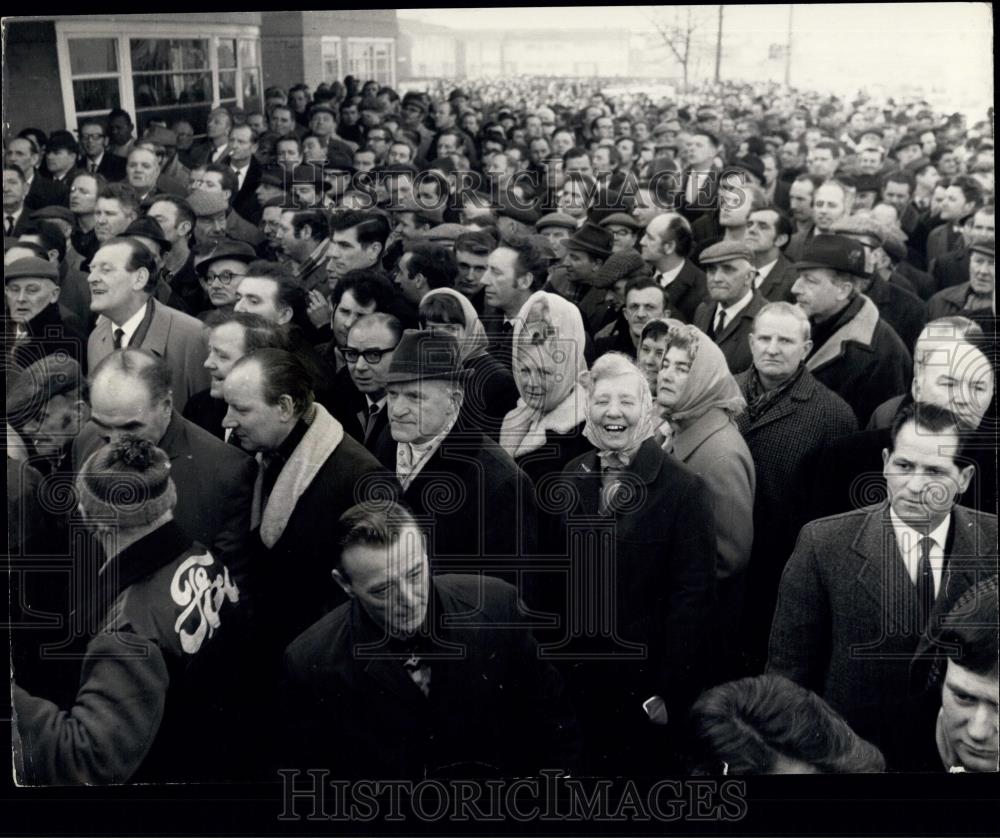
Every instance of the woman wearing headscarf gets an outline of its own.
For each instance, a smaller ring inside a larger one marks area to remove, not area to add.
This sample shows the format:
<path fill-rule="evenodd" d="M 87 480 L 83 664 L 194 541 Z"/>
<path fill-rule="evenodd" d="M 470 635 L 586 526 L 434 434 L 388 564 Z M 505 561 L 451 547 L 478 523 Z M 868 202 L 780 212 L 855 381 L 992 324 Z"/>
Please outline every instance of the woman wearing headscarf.
<path fill-rule="evenodd" d="M 558 475 L 570 460 L 591 448 L 583 435 L 585 417 L 584 402 L 577 385 L 579 374 L 587 369 L 584 354 L 586 336 L 581 315 L 576 306 L 557 294 L 539 291 L 531 295 L 522 307 L 515 321 L 512 338 L 514 378 L 520 397 L 515 407 L 506 415 L 501 426 L 500 443 L 532 480 L 539 494 L 539 503 L 544 507 L 545 481 L 552 475 Z"/>
<path fill-rule="evenodd" d="M 472 304 L 463 294 L 449 288 L 438 288 L 426 294 L 420 303 L 419 316 L 421 328 L 452 335 L 459 342 L 461 366 L 472 371 L 466 384 L 463 405 L 457 424 L 458 428 L 479 431 L 498 441 L 503 419 L 518 401 L 518 391 L 512 373 L 488 351 L 488 336 Z"/>
<path fill-rule="evenodd" d="M 544 609 L 561 615 L 560 626 L 586 625 L 595 630 L 589 637 L 566 637 L 567 629 L 561 631 L 572 656 L 564 668 L 594 761 L 592 771 L 663 772 L 665 754 L 672 751 L 665 742 L 667 720 L 679 720 L 705 685 L 703 674 L 709 621 L 715 602 L 715 532 L 709 491 L 703 480 L 663 451 L 654 435 L 656 417 L 647 377 L 625 354 L 606 353 L 579 380 L 586 407 L 585 437 L 595 449 L 569 462 L 562 476 L 562 494 L 569 506 L 560 523 L 568 545 L 568 586 L 564 577 L 549 595 Z M 607 538 L 594 537 L 594 520 L 607 519 Z"/>
<path fill-rule="evenodd" d="M 741 612 L 744 570 L 749 561 L 753 540 L 753 508 L 755 473 L 752 457 L 734 419 L 747 407 L 745 400 L 721 350 L 709 337 L 695 327 L 672 321 L 657 382 L 657 404 L 661 419 L 656 433 L 663 449 L 685 464 L 705 481 L 710 492 L 716 532 L 716 571 L 722 640 L 727 647 L 732 645 L 732 632 Z"/>

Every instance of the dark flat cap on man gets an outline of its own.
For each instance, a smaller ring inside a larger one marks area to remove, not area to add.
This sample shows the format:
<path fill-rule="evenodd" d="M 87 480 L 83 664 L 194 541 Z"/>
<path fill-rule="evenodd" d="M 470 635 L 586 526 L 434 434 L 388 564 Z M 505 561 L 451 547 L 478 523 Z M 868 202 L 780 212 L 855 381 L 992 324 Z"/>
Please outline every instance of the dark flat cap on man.
<path fill-rule="evenodd" d="M 597 271 L 597 287 L 608 287 L 621 280 L 627 280 L 652 277 L 652 272 L 640 255 L 633 249 L 629 249 L 612 254 Z"/>
<path fill-rule="evenodd" d="M 310 118 L 317 113 L 323 112 L 328 113 L 337 119 L 337 113 L 332 106 L 324 102 L 313 104 L 309 109 L 309 114 Z"/>
<path fill-rule="evenodd" d="M 515 200 L 511 200 L 508 196 L 501 195 L 495 206 L 495 212 L 497 216 L 509 218 L 531 227 L 539 220 L 540 213 L 533 204 L 526 206 L 521 205 Z"/>
<path fill-rule="evenodd" d="M 344 150 L 337 148 L 332 148 L 328 150 L 326 162 L 323 165 L 323 169 L 328 172 L 347 173 L 351 173 L 355 171 L 352 158 Z"/>
<path fill-rule="evenodd" d="M 545 215 L 534 223 L 535 229 L 538 231 L 551 227 L 557 227 L 575 231 L 578 225 L 577 220 L 567 214 L 558 212 L 554 212 Z"/>
<path fill-rule="evenodd" d="M 752 263 L 753 259 L 753 254 L 749 246 L 745 242 L 723 240 L 703 250 L 697 259 L 702 265 L 720 263 L 740 259 L 744 259 Z"/>
<path fill-rule="evenodd" d="M 618 212 L 608 215 L 599 222 L 600 227 L 621 226 L 636 231 L 644 229 L 644 225 L 637 219 L 627 213 Z"/>
<path fill-rule="evenodd" d="M 450 102 L 455 100 L 459 98 L 468 98 L 465 92 L 460 88 L 456 88 L 451 91 L 448 98 Z"/>
<path fill-rule="evenodd" d="M 256 260 L 257 256 L 253 247 L 247 243 L 229 238 L 225 238 L 214 241 L 210 249 L 195 254 L 194 266 L 197 273 L 203 274 L 212 262 L 222 259 L 233 259 L 249 263 Z"/>
<path fill-rule="evenodd" d="M 428 112 L 428 103 L 420 93 L 413 91 L 404 94 L 401 105 L 402 108 L 411 107 L 418 108 L 424 112 Z"/>
<path fill-rule="evenodd" d="M 803 251 L 802 258 L 795 263 L 794 267 L 799 271 L 814 268 L 826 268 L 864 278 L 869 277 L 866 268 L 866 256 L 864 246 L 856 240 L 843 235 L 833 234 L 821 234 L 813 237 Z"/>
<path fill-rule="evenodd" d="M 735 169 L 744 171 L 756 179 L 759 185 L 763 186 L 765 182 L 765 171 L 763 162 L 760 157 L 753 155 L 747 155 L 741 158 L 737 158 L 725 168 L 729 170 Z"/>
<path fill-rule="evenodd" d="M 563 242 L 564 249 L 580 251 L 606 259 L 612 254 L 613 236 L 609 230 L 588 222 L 581 227 Z"/>
<path fill-rule="evenodd" d="M 400 213 L 409 212 L 413 213 L 416 218 L 427 221 L 433 225 L 439 225 L 443 223 L 443 218 L 445 207 L 442 205 L 428 205 L 411 197 L 402 200 L 398 205 L 390 206 L 390 211 Z"/>
<path fill-rule="evenodd" d="M 860 174 L 854 175 L 854 188 L 858 193 L 869 192 L 880 192 L 881 186 L 880 180 L 876 175 Z"/>
<path fill-rule="evenodd" d="M 196 217 L 210 217 L 229 210 L 229 206 L 227 199 L 221 192 L 199 189 L 188 195 L 187 202 Z"/>
<path fill-rule="evenodd" d="M 331 187 L 324 175 L 324 170 L 319 166 L 314 164 L 304 163 L 295 166 L 292 171 L 292 177 L 289 187 L 293 184 L 311 184 L 319 191 L 326 191 Z"/>
<path fill-rule="evenodd" d="M 995 237 L 991 236 L 987 237 L 978 238 L 970 245 L 969 249 L 971 253 L 978 253 L 987 256 L 991 258 L 995 258 Z"/>
<path fill-rule="evenodd" d="M 438 224 L 422 234 L 422 239 L 424 242 L 444 244 L 449 243 L 454 243 L 459 237 L 469 233 L 468 228 L 456 223 L 443 223 Z"/>
<path fill-rule="evenodd" d="M 46 356 L 37 360 L 11 378 L 7 389 L 6 414 L 8 420 L 25 421 L 55 396 L 72 391 L 79 391 L 83 377 L 80 364 L 63 353 Z"/>
<path fill-rule="evenodd" d="M 260 183 L 275 187 L 285 189 L 286 170 L 283 166 L 273 165 L 264 168 L 261 173 L 260 178 Z"/>
<path fill-rule="evenodd" d="M 915 175 L 919 170 L 931 164 L 933 162 L 927 156 L 923 156 L 907 163 L 904 167 L 904 171 Z"/>
<path fill-rule="evenodd" d="M 59 284 L 59 268 L 57 264 L 36 256 L 31 256 L 15 260 L 4 267 L 4 278 L 5 282 L 15 279 L 47 279 Z"/>
<path fill-rule="evenodd" d="M 31 220 L 60 220 L 75 226 L 75 217 L 68 207 L 53 205 L 49 205 L 30 213 Z"/>
<path fill-rule="evenodd" d="M 387 383 L 399 383 L 423 380 L 446 380 L 462 383 L 470 376 L 472 370 L 462 370 L 457 339 L 449 335 L 437 334 L 427 330 L 412 330 L 405 330 L 394 352 L 386 377 Z"/>
<path fill-rule="evenodd" d="M 169 251 L 173 245 L 166 239 L 160 224 L 153 218 L 147 216 L 136 219 L 125 230 L 123 236 L 134 236 L 146 238 L 155 241 L 160 247 L 162 251 Z"/>
<path fill-rule="evenodd" d="M 912 146 L 923 146 L 918 136 L 914 134 L 906 134 L 896 144 L 896 151 Z"/>

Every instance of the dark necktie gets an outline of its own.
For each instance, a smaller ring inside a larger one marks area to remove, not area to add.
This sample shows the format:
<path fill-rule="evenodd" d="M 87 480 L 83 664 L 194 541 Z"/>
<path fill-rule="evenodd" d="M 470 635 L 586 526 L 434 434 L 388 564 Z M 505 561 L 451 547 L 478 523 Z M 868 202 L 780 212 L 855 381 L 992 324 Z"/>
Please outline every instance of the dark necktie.
<path fill-rule="evenodd" d="M 114 349 L 117 350 L 122 348 L 124 333 L 123 329 L 119 328 L 115 328 L 113 335 L 113 341 Z"/>
<path fill-rule="evenodd" d="M 380 411 L 380 406 L 374 403 L 370 405 L 365 425 L 364 434 L 364 441 L 367 442 L 376 424 L 378 415 Z"/>
<path fill-rule="evenodd" d="M 917 627 L 920 633 L 925 632 L 935 601 L 934 582 L 930 559 L 930 554 L 935 542 L 929 537 L 923 537 L 920 542 L 921 553 L 917 569 L 916 589 L 917 597 Z"/>
<path fill-rule="evenodd" d="M 96 162 L 90 159 L 88 167 L 90 174 L 97 174 L 98 166 Z"/>
<path fill-rule="evenodd" d="M 14 222 L 14 215 L 5 215 L 5 234 L 9 236 L 13 234 Z"/>
<path fill-rule="evenodd" d="M 715 325 L 713 327 L 712 335 L 713 339 L 717 335 L 721 334 L 725 327 L 726 319 L 726 313 L 724 309 L 720 309 Z"/>

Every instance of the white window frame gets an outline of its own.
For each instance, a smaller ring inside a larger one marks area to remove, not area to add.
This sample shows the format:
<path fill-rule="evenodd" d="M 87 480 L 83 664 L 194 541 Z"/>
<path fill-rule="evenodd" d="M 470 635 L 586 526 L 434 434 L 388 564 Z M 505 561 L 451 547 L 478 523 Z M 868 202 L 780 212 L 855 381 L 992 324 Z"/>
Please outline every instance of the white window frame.
<path fill-rule="evenodd" d="M 322 36 L 321 41 L 321 62 L 324 66 L 322 68 L 322 80 L 329 85 L 336 81 L 342 81 L 345 75 L 345 59 L 344 38 L 340 36 Z M 325 65 L 327 50 L 333 47 L 337 48 L 336 49 L 338 73 L 331 79 L 326 79 L 326 70 Z"/>
<path fill-rule="evenodd" d="M 350 44 L 387 44 L 389 48 L 389 66 L 390 78 L 386 81 L 380 81 L 380 84 L 384 84 L 394 88 L 396 87 L 397 66 L 396 39 L 391 37 L 372 37 L 350 36 L 341 40 L 346 44 L 347 49 L 342 51 L 342 67 L 346 70 L 346 74 L 354 74 L 350 66 Z M 368 79 L 360 79 L 363 81 Z"/>
<path fill-rule="evenodd" d="M 191 24 L 170 22 L 137 24 L 118 21 L 55 21 L 60 82 L 63 100 L 65 124 L 69 130 L 75 130 L 78 120 L 74 97 L 69 48 L 69 41 L 75 38 L 93 38 L 116 39 L 118 52 L 118 73 L 120 107 L 137 119 L 132 78 L 130 39 L 193 39 L 209 41 L 209 69 L 212 81 L 212 101 L 206 104 L 214 108 L 220 105 L 219 90 L 218 44 L 220 38 L 252 39 L 257 41 L 258 62 L 261 58 L 261 42 L 260 27 L 252 25 L 212 25 L 199 27 Z M 243 107 L 242 66 L 237 42 L 237 105 Z M 263 96 L 262 66 L 256 68 L 258 75 L 258 88 Z M 98 74 L 93 77 L 110 77 L 112 74 Z"/>

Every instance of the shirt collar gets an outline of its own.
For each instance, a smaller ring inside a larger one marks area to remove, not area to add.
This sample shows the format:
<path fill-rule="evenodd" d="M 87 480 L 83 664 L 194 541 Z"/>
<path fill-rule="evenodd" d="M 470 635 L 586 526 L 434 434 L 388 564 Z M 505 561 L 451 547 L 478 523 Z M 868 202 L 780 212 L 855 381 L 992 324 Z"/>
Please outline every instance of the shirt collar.
<path fill-rule="evenodd" d="M 112 322 L 113 327 L 121 329 L 124 334 L 122 342 L 122 346 L 127 346 L 132 336 L 139 327 L 146 313 L 148 305 L 148 300 L 147 304 L 143 306 L 123 324 L 115 324 Z"/>
<path fill-rule="evenodd" d="M 379 400 L 373 401 L 366 392 L 365 396 L 366 402 L 369 409 L 370 410 L 372 406 L 377 406 L 379 411 L 383 409 L 387 401 L 387 395 L 383 395 Z"/>
<path fill-rule="evenodd" d="M 925 533 L 911 527 L 899 518 L 894 509 L 890 507 L 890 517 L 900 550 L 908 555 L 915 552 L 919 553 L 918 544 L 926 536 L 930 537 L 938 548 L 943 549 L 946 543 L 950 526 L 951 518 L 951 513 L 930 533 Z"/>
<path fill-rule="evenodd" d="M 754 288 L 759 288 L 762 283 L 773 269 L 779 259 L 776 256 L 775 259 L 768 263 L 757 268 L 757 275 L 754 281 Z"/>
<path fill-rule="evenodd" d="M 685 261 L 681 261 L 676 267 L 669 270 L 660 272 L 659 276 L 662 283 L 668 285 L 675 280 L 685 265 Z"/>
<path fill-rule="evenodd" d="M 739 300 L 735 303 L 723 309 L 725 311 L 727 323 L 732 321 L 737 314 L 749 305 L 753 297 L 753 290 L 751 289 Z"/>

